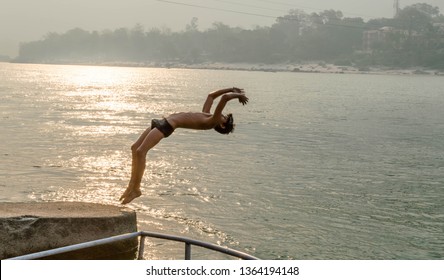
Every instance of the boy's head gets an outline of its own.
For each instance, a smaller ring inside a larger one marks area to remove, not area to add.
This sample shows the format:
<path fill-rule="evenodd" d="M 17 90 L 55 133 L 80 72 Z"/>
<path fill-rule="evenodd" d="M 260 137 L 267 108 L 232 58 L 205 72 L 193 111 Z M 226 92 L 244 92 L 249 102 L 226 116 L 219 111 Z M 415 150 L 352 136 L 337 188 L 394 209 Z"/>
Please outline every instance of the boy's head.
<path fill-rule="evenodd" d="M 225 118 L 226 120 L 225 122 L 214 127 L 214 129 L 218 132 L 222 134 L 228 134 L 234 131 L 234 127 L 233 118 L 232 114 L 228 114 Z"/>

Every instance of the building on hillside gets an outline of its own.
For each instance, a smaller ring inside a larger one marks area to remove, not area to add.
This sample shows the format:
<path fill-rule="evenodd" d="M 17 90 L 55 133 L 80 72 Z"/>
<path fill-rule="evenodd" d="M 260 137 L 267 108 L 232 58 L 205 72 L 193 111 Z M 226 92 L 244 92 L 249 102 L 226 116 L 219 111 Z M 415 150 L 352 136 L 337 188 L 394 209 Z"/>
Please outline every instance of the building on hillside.
<path fill-rule="evenodd" d="M 386 26 L 376 30 L 369 30 L 363 32 L 363 38 L 362 42 L 363 46 L 362 49 L 364 52 L 372 52 L 375 48 L 375 46 L 382 43 L 386 43 L 389 39 L 389 38 L 393 39 L 395 37 L 399 38 L 396 40 L 392 40 L 392 43 L 397 42 L 395 48 L 399 47 L 404 40 L 409 36 L 416 36 L 416 32 L 413 34 L 409 34 L 409 31 L 405 30 L 397 29 L 393 27 Z"/>

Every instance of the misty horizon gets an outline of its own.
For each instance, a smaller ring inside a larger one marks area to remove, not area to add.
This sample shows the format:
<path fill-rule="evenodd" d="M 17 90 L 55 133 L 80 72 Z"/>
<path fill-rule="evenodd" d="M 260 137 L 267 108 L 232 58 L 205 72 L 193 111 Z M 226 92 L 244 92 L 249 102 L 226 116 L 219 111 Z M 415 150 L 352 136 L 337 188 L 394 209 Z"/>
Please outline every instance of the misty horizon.
<path fill-rule="evenodd" d="M 444 69 L 444 40 L 444 16 L 440 13 L 439 8 L 424 4 L 414 4 L 398 11 L 396 17 L 389 19 L 371 19 L 366 22 L 360 17 L 348 18 L 340 11 L 328 10 L 318 13 L 309 14 L 301 10 L 292 10 L 287 14 L 277 18 L 275 23 L 268 27 L 257 27 L 253 29 L 246 29 L 231 27 L 223 23 L 214 23 L 212 27 L 203 31 L 199 30 L 199 19 L 193 18 L 179 33 L 166 29 L 153 28 L 147 31 L 142 25 L 137 25 L 131 29 L 123 28 L 101 31 L 86 31 L 80 28 L 71 29 L 65 33 L 48 33 L 44 39 L 21 44 L 18 56 L 11 61 L 22 63 L 90 64 L 151 65 L 165 65 L 169 67 L 176 65 L 193 65 L 212 62 L 227 63 L 273 64 L 282 63 L 297 63 L 311 61 L 334 64 L 340 66 L 352 66 L 364 70 L 372 66 L 385 66 L 398 68 L 423 67 L 434 69 Z"/>
<path fill-rule="evenodd" d="M 23 0 L 19 1 L 3 0 L 0 4 L 0 55 L 14 57 L 18 55 L 19 44 L 36 40 L 40 40 L 49 33 L 63 33 L 75 28 L 92 31 L 114 30 L 120 28 L 131 28 L 139 24 L 147 29 L 154 28 L 168 28 L 175 32 L 180 31 L 195 17 L 199 19 L 199 30 L 205 30 L 209 28 L 216 22 L 221 22 L 232 27 L 239 27 L 245 29 L 252 29 L 258 26 L 271 26 L 275 21 L 277 17 L 287 14 L 289 10 L 294 9 L 302 10 L 308 13 L 316 13 L 331 9 L 342 12 L 345 17 L 360 17 L 366 20 L 373 18 L 389 18 L 393 16 L 393 1 L 380 0 L 364 1 L 337 0 L 328 2 L 320 0 L 278 1 L 254 1 L 248 0 L 239 2 L 231 1 L 142 1 L 131 0 L 123 2 L 117 1 L 96 1 L 92 2 L 81 0 L 74 3 L 61 3 L 49 0 L 35 1 Z M 427 0 L 426 3 L 444 10 L 444 2 L 435 0 Z M 400 2 L 402 7 L 416 3 L 416 0 L 404 0 Z"/>

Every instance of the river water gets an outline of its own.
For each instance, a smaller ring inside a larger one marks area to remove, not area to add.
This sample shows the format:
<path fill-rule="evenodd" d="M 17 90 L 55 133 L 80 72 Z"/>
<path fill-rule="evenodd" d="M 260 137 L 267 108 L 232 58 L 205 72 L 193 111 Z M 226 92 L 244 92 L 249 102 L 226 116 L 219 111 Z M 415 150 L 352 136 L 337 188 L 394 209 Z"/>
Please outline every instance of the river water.
<path fill-rule="evenodd" d="M 81 201 L 116 205 L 130 178 L 131 158 L 130 146 L 150 123 L 151 119 L 182 111 L 200 111 L 207 94 L 216 89 L 235 86 L 244 88 L 251 101 L 245 108 L 233 100 L 225 110 L 233 113 L 237 125 L 234 133 L 227 136 L 211 131 L 178 130 L 148 153 L 147 168 L 143 181 L 143 195 L 127 206 L 137 211 L 139 229 L 187 236 L 244 251 L 265 259 L 444 259 L 444 78 L 436 76 L 282 73 L 235 71 L 14 64 L 2 63 L 0 67 L 0 202 L 32 201 Z M 184 249 L 172 243 L 154 240 L 148 242 L 145 257 L 155 259 L 181 259 Z M 195 249 L 192 258 L 210 258 L 209 253 Z"/>

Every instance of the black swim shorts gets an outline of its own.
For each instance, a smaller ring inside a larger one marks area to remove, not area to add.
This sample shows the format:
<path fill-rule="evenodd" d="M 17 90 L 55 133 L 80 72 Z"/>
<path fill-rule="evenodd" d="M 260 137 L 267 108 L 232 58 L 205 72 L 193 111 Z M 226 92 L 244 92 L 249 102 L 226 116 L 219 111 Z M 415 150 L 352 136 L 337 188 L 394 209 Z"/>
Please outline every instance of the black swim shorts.
<path fill-rule="evenodd" d="M 174 129 L 166 119 L 165 118 L 163 119 L 153 119 L 151 123 L 151 129 L 156 128 L 161 132 L 163 133 L 165 138 L 171 135 L 174 131 Z"/>

